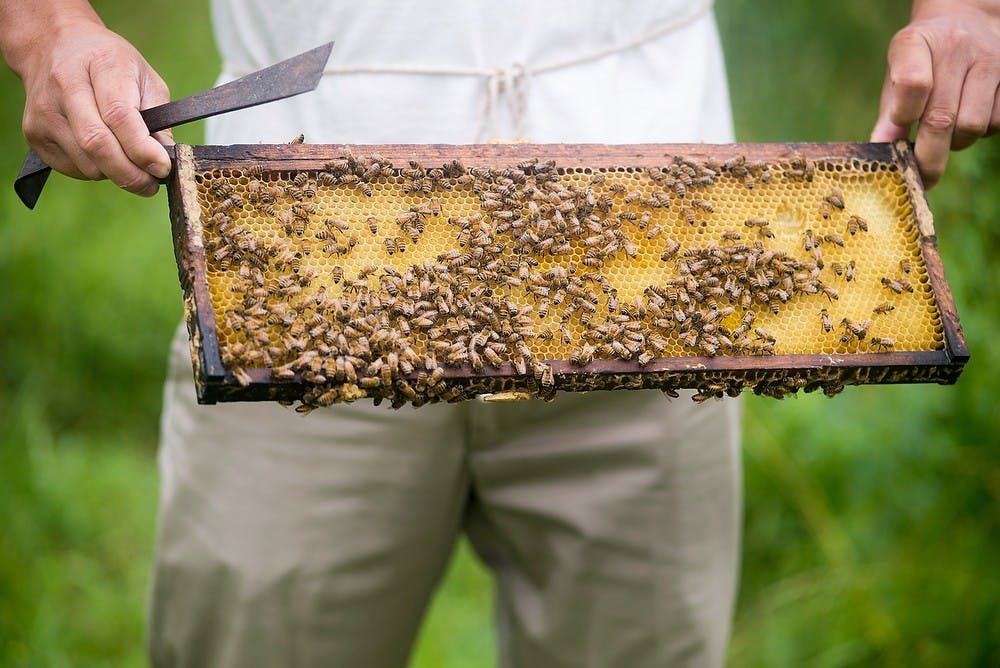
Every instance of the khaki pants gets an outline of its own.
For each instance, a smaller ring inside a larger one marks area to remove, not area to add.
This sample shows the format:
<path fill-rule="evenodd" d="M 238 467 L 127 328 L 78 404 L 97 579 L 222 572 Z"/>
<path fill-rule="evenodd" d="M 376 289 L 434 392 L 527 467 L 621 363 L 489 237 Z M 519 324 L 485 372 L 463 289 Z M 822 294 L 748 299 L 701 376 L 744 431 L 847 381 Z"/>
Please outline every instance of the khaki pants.
<path fill-rule="evenodd" d="M 394 411 L 365 402 L 316 411 L 305 417 L 274 404 L 196 405 L 186 341 L 180 332 L 173 345 L 161 441 L 162 497 L 150 627 L 150 651 L 154 666 L 226 667 L 283 666 L 404 666 L 425 609 L 461 531 L 496 576 L 500 665 L 526 667 L 641 666 L 718 666 L 723 663 L 737 579 L 740 509 L 738 452 L 740 403 L 733 400 L 696 405 L 686 396 L 672 402 L 657 391 L 563 394 L 552 403 L 489 404 L 477 401 Z"/>

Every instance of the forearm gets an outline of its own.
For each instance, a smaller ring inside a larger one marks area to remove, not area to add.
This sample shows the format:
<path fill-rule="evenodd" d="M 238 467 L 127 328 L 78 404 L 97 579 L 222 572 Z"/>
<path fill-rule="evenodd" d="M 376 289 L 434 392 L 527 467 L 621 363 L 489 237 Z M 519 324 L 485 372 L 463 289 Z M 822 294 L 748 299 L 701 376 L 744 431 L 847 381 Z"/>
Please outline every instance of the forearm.
<path fill-rule="evenodd" d="M 87 0 L 0 0 L 0 52 L 11 69 L 23 80 L 39 61 L 39 47 L 52 41 L 62 30 L 87 22 L 103 26 L 101 20 Z"/>

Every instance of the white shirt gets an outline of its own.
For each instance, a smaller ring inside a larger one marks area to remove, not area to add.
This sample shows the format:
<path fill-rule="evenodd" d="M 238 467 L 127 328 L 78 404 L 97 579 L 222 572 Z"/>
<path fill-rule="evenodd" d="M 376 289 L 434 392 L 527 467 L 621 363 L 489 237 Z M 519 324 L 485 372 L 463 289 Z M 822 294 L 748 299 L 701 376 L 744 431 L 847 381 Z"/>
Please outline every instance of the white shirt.
<path fill-rule="evenodd" d="M 309 143 L 468 143 L 493 138 L 526 137 L 535 142 L 732 142 L 732 127 L 722 54 L 714 19 L 706 0 L 516 0 L 421 0 L 392 2 L 324 0 L 212 0 L 212 14 L 224 68 L 220 81 L 226 81 L 331 40 L 336 41 L 325 77 L 316 91 L 291 99 L 208 119 L 208 143 L 286 142 L 301 131 Z"/>

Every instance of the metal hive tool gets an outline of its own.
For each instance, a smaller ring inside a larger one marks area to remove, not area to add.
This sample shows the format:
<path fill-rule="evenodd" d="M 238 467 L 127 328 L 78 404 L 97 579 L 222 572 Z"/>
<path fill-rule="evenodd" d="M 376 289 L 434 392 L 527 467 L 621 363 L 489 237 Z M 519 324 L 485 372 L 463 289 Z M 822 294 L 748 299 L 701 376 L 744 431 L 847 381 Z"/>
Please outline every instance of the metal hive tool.
<path fill-rule="evenodd" d="M 480 394 L 551 399 L 557 391 L 659 388 L 672 395 L 682 388 L 696 389 L 696 401 L 751 391 L 779 398 L 801 390 L 835 394 L 851 383 L 954 382 L 969 357 L 935 244 L 934 230 L 909 146 L 902 144 L 592 145 L 177 146 L 169 192 L 174 235 L 200 401 L 301 400 L 303 409 L 369 397 L 395 405 L 464 400 Z"/>

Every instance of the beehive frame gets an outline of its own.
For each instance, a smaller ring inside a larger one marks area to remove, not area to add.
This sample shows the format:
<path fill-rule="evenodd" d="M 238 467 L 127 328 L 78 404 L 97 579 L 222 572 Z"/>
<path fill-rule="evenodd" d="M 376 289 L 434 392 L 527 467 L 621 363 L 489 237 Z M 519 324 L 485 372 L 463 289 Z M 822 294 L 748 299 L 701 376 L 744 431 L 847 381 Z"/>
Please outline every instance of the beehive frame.
<path fill-rule="evenodd" d="M 239 381 L 223 363 L 220 325 L 209 288 L 204 199 L 199 193 L 199 175 L 210 172 L 231 173 L 254 169 L 266 174 L 320 173 L 331 159 L 345 155 L 381 155 L 395 166 L 405 166 L 412 160 L 430 168 L 458 159 L 465 165 L 504 168 L 530 160 L 555 161 L 560 173 L 640 173 L 645 169 L 661 169 L 680 155 L 689 161 L 717 164 L 736 159 L 773 165 L 805 161 L 818 165 L 872 165 L 892 171 L 905 189 L 906 205 L 919 253 L 924 290 L 932 297 L 940 334 L 932 350 L 829 350 L 816 354 L 706 354 L 702 351 L 653 358 L 642 366 L 632 359 L 596 359 L 582 366 L 565 359 L 547 359 L 555 389 L 563 391 L 658 388 L 672 394 L 681 388 L 699 389 L 698 398 L 735 394 L 745 389 L 778 397 L 802 389 L 835 393 L 846 385 L 925 382 L 954 383 L 969 356 L 937 248 L 932 218 L 925 199 L 910 146 L 903 141 L 896 144 L 568 145 L 287 145 L 177 146 L 174 150 L 174 169 L 169 184 L 170 211 L 199 403 L 225 401 L 299 400 L 316 388 L 299 376 L 277 379 L 267 368 L 247 368 Z M 539 379 L 532 373 L 520 374 L 511 363 L 474 369 L 467 364 L 442 369 L 448 390 L 423 400 L 462 400 L 481 394 L 538 395 Z M 746 183 L 746 187 L 767 188 L 771 185 Z M 746 211 L 749 220 L 756 212 Z"/>

